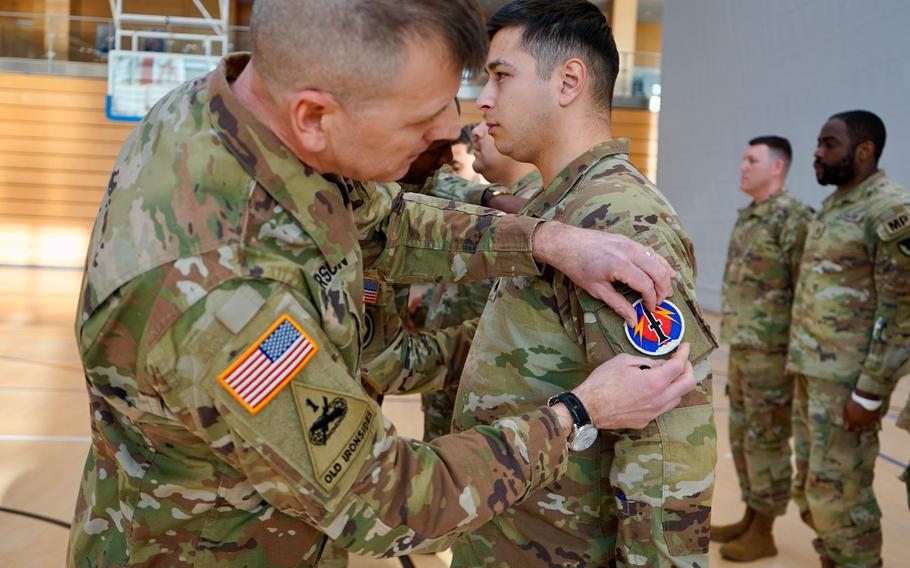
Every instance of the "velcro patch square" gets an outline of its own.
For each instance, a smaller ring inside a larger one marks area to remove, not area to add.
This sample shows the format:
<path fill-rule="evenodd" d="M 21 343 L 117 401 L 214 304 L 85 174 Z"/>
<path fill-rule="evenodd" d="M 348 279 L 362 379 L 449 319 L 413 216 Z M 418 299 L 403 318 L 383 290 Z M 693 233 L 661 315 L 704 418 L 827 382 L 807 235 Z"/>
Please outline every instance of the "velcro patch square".
<path fill-rule="evenodd" d="M 236 360 L 218 376 L 218 380 L 232 395 L 245 408 L 252 414 L 256 414 L 272 400 L 284 387 L 309 361 L 318 350 L 318 345 L 289 315 L 283 315 Z"/>

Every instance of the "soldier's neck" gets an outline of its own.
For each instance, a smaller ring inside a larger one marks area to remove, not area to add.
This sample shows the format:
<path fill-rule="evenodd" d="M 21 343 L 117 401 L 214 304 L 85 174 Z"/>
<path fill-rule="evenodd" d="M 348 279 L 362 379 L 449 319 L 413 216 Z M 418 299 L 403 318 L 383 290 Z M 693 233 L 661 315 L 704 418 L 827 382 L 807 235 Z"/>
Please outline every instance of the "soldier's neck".
<path fill-rule="evenodd" d="M 837 186 L 836 193 L 841 194 L 845 193 L 864 183 L 868 178 L 879 172 L 877 164 L 869 168 L 865 168 L 857 172 L 853 179 L 842 185 Z"/>
<path fill-rule="evenodd" d="M 548 187 L 558 174 L 576 159 L 596 145 L 612 138 L 611 128 L 608 120 L 602 121 L 590 118 L 589 114 L 574 120 L 563 120 L 560 127 L 553 130 L 550 142 L 535 163 L 541 174 L 544 187 Z"/>
<path fill-rule="evenodd" d="M 776 184 L 774 185 L 770 185 L 768 189 L 763 190 L 752 195 L 753 201 L 757 206 L 765 202 L 769 199 L 774 195 L 783 190 L 784 187 L 783 184 L 778 185 Z"/>

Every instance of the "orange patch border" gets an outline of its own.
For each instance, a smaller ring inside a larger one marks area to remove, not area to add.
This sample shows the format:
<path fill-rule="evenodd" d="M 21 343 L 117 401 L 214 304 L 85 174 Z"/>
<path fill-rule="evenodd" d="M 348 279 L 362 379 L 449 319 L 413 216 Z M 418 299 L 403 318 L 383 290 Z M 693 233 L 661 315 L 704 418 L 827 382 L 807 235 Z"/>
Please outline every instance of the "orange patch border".
<path fill-rule="evenodd" d="M 232 396 L 238 402 L 252 415 L 256 415 L 260 411 L 278 394 L 282 391 L 285 387 L 309 362 L 319 350 L 319 346 L 303 328 L 287 314 L 282 314 L 268 329 L 253 342 L 251 346 L 224 370 L 218 375 L 217 380 Z M 258 407 L 254 409 L 235 392 L 226 382 L 225 378 L 248 359 L 259 347 L 266 338 L 286 320 L 293 326 L 313 345 L 313 349 L 273 390 L 264 400 L 259 403 Z"/>

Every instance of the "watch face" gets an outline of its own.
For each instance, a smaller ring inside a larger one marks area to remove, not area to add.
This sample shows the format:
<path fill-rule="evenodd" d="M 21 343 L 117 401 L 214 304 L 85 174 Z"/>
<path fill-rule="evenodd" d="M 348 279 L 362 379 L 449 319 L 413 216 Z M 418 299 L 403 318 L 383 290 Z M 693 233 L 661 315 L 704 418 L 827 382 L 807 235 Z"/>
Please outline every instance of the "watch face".
<path fill-rule="evenodd" d="M 569 443 L 569 449 L 576 452 L 583 451 L 591 447 L 598 435 L 598 430 L 591 424 L 586 424 L 577 429 Z"/>

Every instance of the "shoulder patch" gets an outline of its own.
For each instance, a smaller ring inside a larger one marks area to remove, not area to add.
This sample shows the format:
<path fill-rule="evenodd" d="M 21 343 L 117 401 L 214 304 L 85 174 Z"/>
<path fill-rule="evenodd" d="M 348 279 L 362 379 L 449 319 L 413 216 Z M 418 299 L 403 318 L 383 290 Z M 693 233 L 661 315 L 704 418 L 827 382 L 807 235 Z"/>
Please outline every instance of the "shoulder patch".
<path fill-rule="evenodd" d="M 376 278 L 370 277 L 364 277 L 363 280 L 364 302 L 365 305 L 373 305 L 377 304 L 379 296 L 379 282 Z"/>
<path fill-rule="evenodd" d="M 318 345 L 291 317 L 285 314 L 278 318 L 252 345 L 218 376 L 219 383 L 251 414 L 255 414 L 265 407 L 311 359 L 318 350 Z"/>
<path fill-rule="evenodd" d="M 910 208 L 903 207 L 889 215 L 883 219 L 881 227 L 881 232 L 880 236 L 885 240 L 890 240 L 909 231 L 910 231 Z"/>
<path fill-rule="evenodd" d="M 305 435 L 305 441 L 313 466 L 315 479 L 325 490 L 330 491 L 353 463 L 354 459 L 369 442 L 370 429 L 376 414 L 367 401 L 350 394 L 298 382 L 292 385 L 292 390 Z"/>
<path fill-rule="evenodd" d="M 899 242 L 897 246 L 899 251 L 905 256 L 910 257 L 910 238 L 906 238 Z"/>
<path fill-rule="evenodd" d="M 672 352 L 681 344 L 685 331 L 685 321 L 681 311 L 677 306 L 668 300 L 664 300 L 653 313 L 647 310 L 641 299 L 633 304 L 638 318 L 637 324 L 633 327 L 628 324 L 624 324 L 626 336 L 635 349 L 647 355 L 658 356 Z"/>

